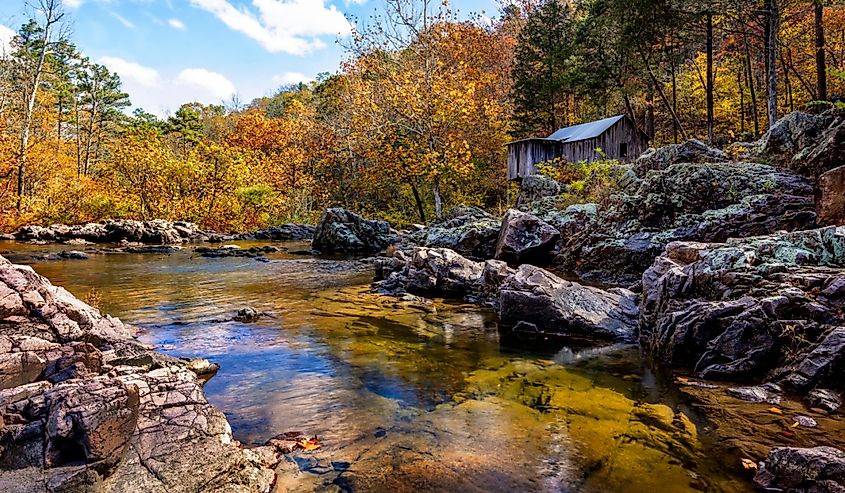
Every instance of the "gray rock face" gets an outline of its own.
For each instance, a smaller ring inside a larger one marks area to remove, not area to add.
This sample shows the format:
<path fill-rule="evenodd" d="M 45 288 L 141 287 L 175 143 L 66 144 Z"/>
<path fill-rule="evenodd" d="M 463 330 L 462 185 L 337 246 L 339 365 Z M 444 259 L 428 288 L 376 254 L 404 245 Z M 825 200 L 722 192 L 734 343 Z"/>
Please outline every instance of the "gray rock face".
<path fill-rule="evenodd" d="M 729 157 L 721 150 L 711 147 L 699 140 L 692 139 L 683 143 L 670 145 L 657 149 L 652 149 L 646 152 L 635 161 L 635 168 L 640 175 L 650 170 L 662 170 L 673 164 L 688 163 L 713 163 L 729 161 Z"/>
<path fill-rule="evenodd" d="M 395 295 L 410 293 L 459 297 L 464 296 L 473 296 L 484 297 L 488 293 L 496 291 L 503 278 L 507 277 L 512 271 L 501 261 L 474 262 L 449 249 L 434 249 L 418 247 L 409 255 L 397 250 L 392 257 L 383 257 L 376 260 L 377 279 L 382 279 L 377 284 L 380 291 Z"/>
<path fill-rule="evenodd" d="M 14 234 L 16 239 L 23 241 L 38 241 L 78 243 L 80 240 L 95 243 L 112 243 L 129 242 L 162 245 L 169 244 L 176 244 L 188 241 L 201 241 L 206 238 L 205 234 L 193 223 L 179 221 L 173 222 L 162 220 L 141 221 L 127 220 L 111 220 L 103 223 L 90 223 L 82 225 L 53 225 L 48 227 L 34 226 L 26 226 Z"/>
<path fill-rule="evenodd" d="M 816 210 L 819 224 L 824 226 L 833 225 L 845 225 L 845 165 L 831 169 L 821 174 L 818 181 L 816 197 Z"/>
<path fill-rule="evenodd" d="M 523 178 L 520 184 L 520 191 L 515 208 L 522 211 L 536 214 L 540 214 L 547 211 L 554 210 L 557 199 L 562 192 L 562 187 L 560 183 L 552 179 L 542 175 L 531 175 Z"/>
<path fill-rule="evenodd" d="M 501 221 L 484 211 L 474 207 L 458 206 L 443 217 L 443 219 L 413 234 L 408 238 L 411 242 L 419 246 L 431 248 L 448 248 L 464 256 L 477 259 L 488 259 L 493 258 L 501 225 Z"/>
<path fill-rule="evenodd" d="M 503 326 L 517 332 L 525 332 L 571 338 L 600 339 L 614 341 L 634 341 L 638 314 L 637 295 L 621 288 L 607 291 L 563 280 L 543 269 L 523 264 L 502 286 L 499 292 L 499 315 Z"/>
<path fill-rule="evenodd" d="M 780 403 L 783 391 L 779 385 L 771 383 L 749 387 L 730 388 L 726 392 L 733 397 L 749 402 L 762 403 L 764 402 L 775 405 Z"/>
<path fill-rule="evenodd" d="M 555 262 L 562 270 L 574 273 L 584 279 L 619 285 L 629 285 L 636 282 L 668 243 L 679 240 L 721 242 L 729 238 L 768 234 L 776 231 L 804 229 L 815 226 L 813 187 L 809 180 L 793 173 L 764 165 L 745 163 L 719 163 L 715 164 L 675 164 L 661 171 L 650 171 L 640 180 L 634 194 L 618 193 L 611 196 L 599 209 L 594 220 L 587 222 L 581 230 L 564 236 Z"/>
<path fill-rule="evenodd" d="M 807 177 L 816 178 L 825 172 L 841 165 L 845 162 L 845 117 L 834 113 L 819 115 L 814 115 L 798 112 L 794 112 L 785 116 L 774 125 L 755 146 L 757 155 L 774 165 L 790 169 Z"/>
<path fill-rule="evenodd" d="M 842 406 L 842 397 L 839 393 L 829 389 L 814 389 L 807 393 L 807 402 L 810 407 L 820 409 L 829 413 L 835 413 L 839 411 Z"/>
<path fill-rule="evenodd" d="M 377 252 L 398 241 L 398 239 L 386 221 L 371 220 L 341 208 L 333 208 L 325 211 L 314 233 L 311 247 L 322 252 L 343 252 L 356 253 Z"/>
<path fill-rule="evenodd" d="M 268 492 L 275 479 L 274 469 L 283 452 L 272 446 L 256 451 L 243 451 L 233 439 L 225 416 L 206 401 L 201 386 L 218 368 L 207 361 L 179 359 L 151 352 L 133 338 L 134 329 L 98 312 L 25 266 L 13 265 L 0 256 L 0 436 L 0 492 L 61 491 L 96 491 L 105 493 L 178 492 Z"/>
<path fill-rule="evenodd" d="M 648 352 L 671 364 L 692 369 L 705 377 L 740 380 L 773 379 L 794 390 L 806 391 L 818 385 L 839 388 L 845 359 L 845 343 L 840 306 L 845 297 L 845 228 L 829 228 L 742 239 L 733 239 L 724 244 L 680 242 L 670 244 L 643 276 L 643 296 L 640 315 L 640 341 Z"/>
<path fill-rule="evenodd" d="M 771 491 L 781 491 L 787 493 L 840 493 L 845 490 L 845 452 L 831 447 L 817 447 L 808 449 L 785 447 L 771 450 L 759 471 L 755 476 L 754 481 L 759 487 Z"/>
<path fill-rule="evenodd" d="M 531 214 L 511 209 L 506 212 L 502 221 L 501 231 L 497 240 L 495 258 L 513 264 L 531 263 L 540 265 L 548 263 L 550 255 L 560 235 L 558 230 Z"/>

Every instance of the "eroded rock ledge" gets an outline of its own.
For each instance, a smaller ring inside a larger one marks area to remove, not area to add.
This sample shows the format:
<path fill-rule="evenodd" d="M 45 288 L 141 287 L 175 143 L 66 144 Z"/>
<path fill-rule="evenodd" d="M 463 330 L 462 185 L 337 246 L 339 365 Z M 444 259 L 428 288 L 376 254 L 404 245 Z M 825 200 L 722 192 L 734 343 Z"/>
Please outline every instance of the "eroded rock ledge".
<path fill-rule="evenodd" d="M 25 266 L 15 265 L 0 256 L 0 464 L 0 492 L 87 491 L 110 492 L 192 492 L 203 491 L 256 492 L 269 491 L 275 480 L 274 468 L 285 450 L 273 445 L 245 450 L 232 438 L 231 429 L 223 413 L 206 402 L 201 385 L 218 368 L 207 361 L 174 358 L 148 350 L 133 338 L 134 329 L 117 319 L 104 315 Z"/>

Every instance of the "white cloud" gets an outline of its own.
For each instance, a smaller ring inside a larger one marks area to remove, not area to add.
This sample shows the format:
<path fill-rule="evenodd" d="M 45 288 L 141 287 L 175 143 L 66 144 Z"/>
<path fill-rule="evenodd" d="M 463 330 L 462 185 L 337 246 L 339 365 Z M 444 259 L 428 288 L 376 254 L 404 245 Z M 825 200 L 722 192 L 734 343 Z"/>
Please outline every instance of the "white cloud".
<path fill-rule="evenodd" d="M 227 99 L 234 95 L 237 91 L 234 84 L 221 74 L 201 68 L 188 68 L 181 71 L 175 79 L 177 85 L 185 86 L 197 89 L 206 93 L 206 95 L 212 96 L 222 100 Z"/>
<path fill-rule="evenodd" d="M 170 26 L 176 29 L 180 30 L 184 30 L 186 29 L 186 25 L 180 20 L 178 19 L 172 18 L 167 21 Z"/>
<path fill-rule="evenodd" d="M 16 32 L 4 25 L 0 25 L 0 55 L 11 52 L 11 43 L 12 39 L 16 36 Z"/>
<path fill-rule="evenodd" d="M 117 57 L 104 56 L 100 58 L 98 62 L 106 66 L 112 71 L 117 73 L 124 82 L 133 82 L 149 88 L 161 87 L 161 79 L 157 70 Z"/>
<path fill-rule="evenodd" d="M 136 27 L 135 26 L 132 22 L 118 14 L 114 12 L 111 12 L 111 15 L 116 19 L 126 28 L 130 29 L 134 29 Z"/>
<path fill-rule="evenodd" d="M 210 12 L 231 29 L 238 31 L 255 40 L 271 53 L 306 54 L 325 47 L 325 43 L 320 38 L 324 36 L 347 36 L 351 31 L 351 25 L 344 15 L 333 5 L 325 6 L 325 0 L 251 0 L 256 11 L 243 7 L 239 8 L 234 6 L 227 0 L 189 0 L 193 6 Z"/>
<path fill-rule="evenodd" d="M 302 73 L 298 72 L 286 72 L 279 75 L 272 76 L 272 81 L 276 84 L 280 85 L 284 85 L 297 84 L 301 82 L 309 82 L 315 79 L 311 78 Z"/>
<path fill-rule="evenodd" d="M 75 9 L 80 7 L 83 2 L 83 0 L 64 0 L 63 2 L 63 6 L 64 6 L 71 9 Z"/>

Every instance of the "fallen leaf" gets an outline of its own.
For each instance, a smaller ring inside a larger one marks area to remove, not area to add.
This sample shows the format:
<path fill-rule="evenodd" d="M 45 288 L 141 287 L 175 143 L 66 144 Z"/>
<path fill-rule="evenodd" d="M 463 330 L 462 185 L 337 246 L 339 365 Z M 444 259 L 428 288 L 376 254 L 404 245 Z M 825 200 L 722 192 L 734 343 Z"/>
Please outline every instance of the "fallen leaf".
<path fill-rule="evenodd" d="M 775 414 L 783 415 L 783 411 L 779 408 L 775 407 L 771 407 L 767 410 Z"/>
<path fill-rule="evenodd" d="M 303 449 L 307 451 L 314 450 L 320 448 L 320 440 L 315 436 L 311 438 L 306 438 L 304 437 L 297 440 L 297 445 Z"/>
<path fill-rule="evenodd" d="M 676 377 L 676 380 L 681 383 L 685 383 L 689 382 L 689 379 L 684 377 Z"/>
<path fill-rule="evenodd" d="M 745 458 L 741 458 L 741 464 L 745 470 L 756 470 L 759 468 L 758 467 L 757 463 L 750 459 Z"/>
<path fill-rule="evenodd" d="M 800 423 L 796 421 L 797 422 L 795 422 L 791 425 L 790 426 L 791 428 L 795 428 L 799 426 L 800 424 Z"/>

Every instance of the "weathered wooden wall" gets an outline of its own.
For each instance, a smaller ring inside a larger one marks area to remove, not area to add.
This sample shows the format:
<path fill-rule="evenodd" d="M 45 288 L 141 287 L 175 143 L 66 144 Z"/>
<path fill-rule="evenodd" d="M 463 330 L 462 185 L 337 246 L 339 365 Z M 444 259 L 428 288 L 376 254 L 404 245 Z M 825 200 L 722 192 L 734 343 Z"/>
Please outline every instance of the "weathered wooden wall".
<path fill-rule="evenodd" d="M 566 143 L 562 143 L 543 139 L 532 139 L 515 142 L 508 145 L 508 179 L 514 179 L 536 174 L 536 165 L 543 162 L 562 156 L 569 162 L 586 161 L 590 162 L 602 158 L 596 149 L 601 148 L 607 158 L 623 161 L 634 160 L 646 150 L 647 144 L 634 126 L 626 117 L 595 138 Z M 620 149 L 620 143 L 627 143 L 627 156 L 621 156 Z"/>

